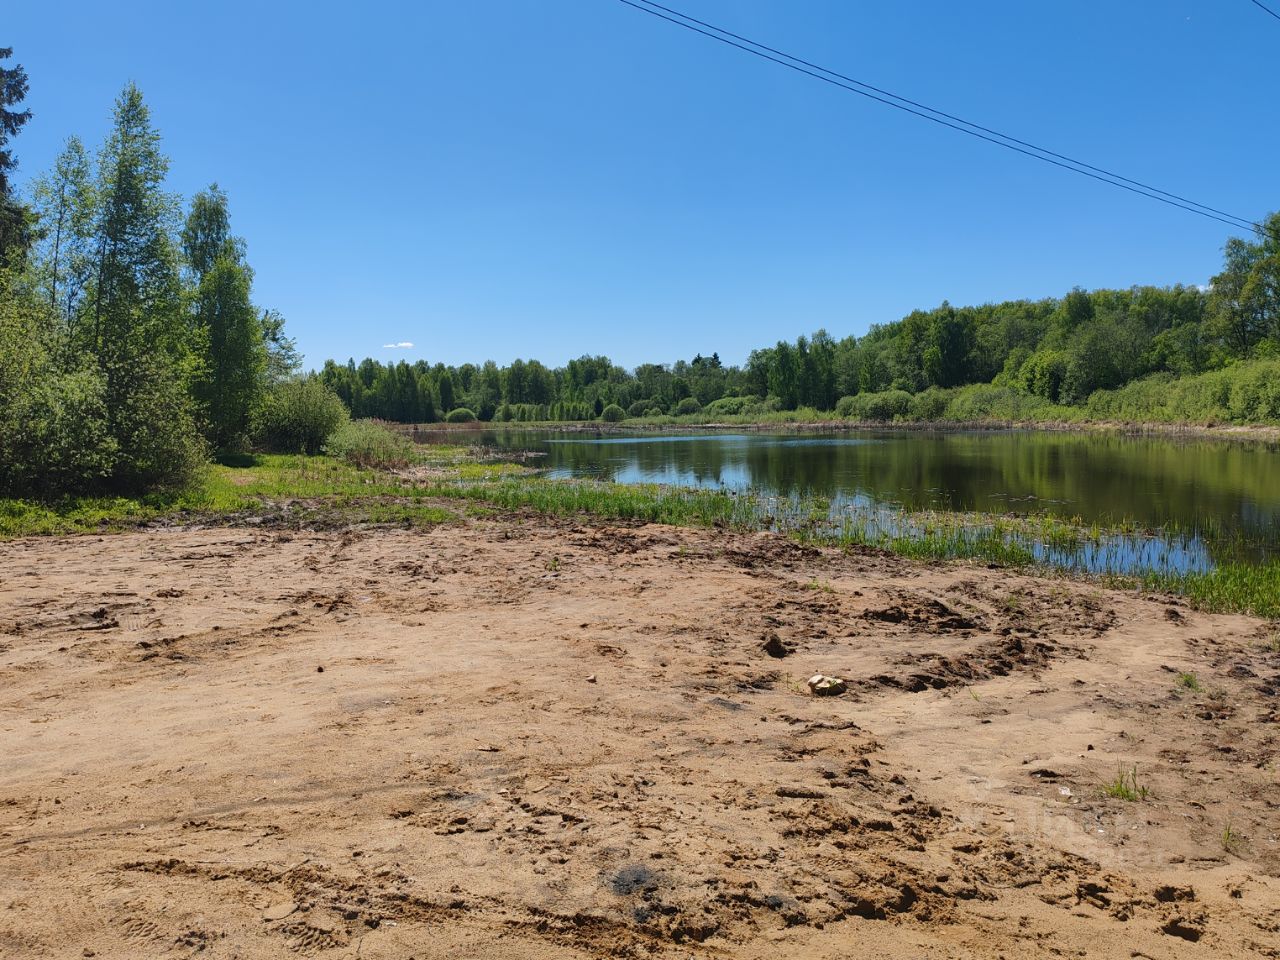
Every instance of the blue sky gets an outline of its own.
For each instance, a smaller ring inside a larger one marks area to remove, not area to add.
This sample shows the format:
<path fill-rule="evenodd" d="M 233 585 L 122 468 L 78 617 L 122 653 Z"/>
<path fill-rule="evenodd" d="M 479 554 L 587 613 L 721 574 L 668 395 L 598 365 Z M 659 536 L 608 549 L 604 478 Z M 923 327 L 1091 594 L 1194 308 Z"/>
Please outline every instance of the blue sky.
<path fill-rule="evenodd" d="M 858 334 L 918 307 L 1061 294 L 1070 288 L 1204 282 L 1217 270 L 1227 227 L 1039 164 L 861 99 L 690 34 L 610 0 L 472 0 L 394 4 L 262 3 L 61 3 L 55 16 L 34 1 L 6 5 L 1 41 L 29 71 L 34 119 L 15 142 L 22 181 L 46 168 L 69 133 L 100 143 L 115 95 L 128 79 L 144 90 L 172 161 L 170 186 L 187 197 L 215 179 L 230 194 L 234 230 L 246 238 L 260 304 L 282 310 L 309 363 L 366 356 L 457 362 L 535 357 L 555 365 L 583 353 L 603 353 L 628 366 L 713 352 L 739 363 L 752 348 L 824 327 L 834 335 Z M 1280 25 L 1246 0 L 1074 0 L 1070 3 L 829 0 L 673 0 L 666 4 L 881 87 L 1255 220 L 1279 205 L 1276 54 Z"/>

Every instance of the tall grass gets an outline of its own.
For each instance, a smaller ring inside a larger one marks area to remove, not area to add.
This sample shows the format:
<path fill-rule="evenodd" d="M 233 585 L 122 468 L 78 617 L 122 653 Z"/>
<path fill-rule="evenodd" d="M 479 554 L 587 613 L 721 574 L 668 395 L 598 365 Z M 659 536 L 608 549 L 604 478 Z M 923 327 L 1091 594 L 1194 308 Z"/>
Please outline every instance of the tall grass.
<path fill-rule="evenodd" d="M 754 498 L 716 491 L 661 487 L 656 485 L 621 485 L 600 481 L 561 481 L 523 477 L 500 479 L 494 482 L 440 481 L 426 483 L 420 491 L 429 496 L 482 501 L 509 510 L 528 509 L 547 514 L 561 516 L 582 513 L 610 519 L 638 520 L 684 526 L 713 526 L 753 529 L 759 528 L 759 515 Z"/>
<path fill-rule="evenodd" d="M 418 446 L 402 433 L 391 429 L 380 421 L 364 419 L 344 423 L 335 430 L 325 442 L 324 449 L 326 453 L 359 467 L 389 469 L 402 468 L 420 460 Z"/>
<path fill-rule="evenodd" d="M 1260 564 L 1226 564 L 1209 571 L 1183 574 L 1149 573 L 1142 578 L 1147 588 L 1183 595 L 1199 608 L 1214 612 L 1248 612 L 1261 617 L 1275 619 L 1280 618 L 1280 560 Z"/>

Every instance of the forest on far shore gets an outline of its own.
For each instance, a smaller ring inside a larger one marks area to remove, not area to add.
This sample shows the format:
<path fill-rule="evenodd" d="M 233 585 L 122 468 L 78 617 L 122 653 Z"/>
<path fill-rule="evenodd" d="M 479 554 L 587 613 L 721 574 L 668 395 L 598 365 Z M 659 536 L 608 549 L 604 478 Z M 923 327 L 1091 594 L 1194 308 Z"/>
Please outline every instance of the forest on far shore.
<path fill-rule="evenodd" d="M 601 356 L 585 356 L 553 369 L 536 360 L 447 366 L 437 363 L 326 362 L 318 375 L 357 416 L 416 423 L 444 420 L 548 421 L 680 416 L 764 418 L 793 411 L 833 412 L 842 417 L 872 420 L 1072 418 L 1084 414 L 1157 419 L 1267 421 L 1280 419 L 1280 215 L 1272 214 L 1250 239 L 1234 237 L 1226 242 L 1222 267 L 1207 289 L 1185 286 L 1070 291 L 1061 297 L 958 307 L 945 303 L 872 328 L 865 336 L 836 339 L 824 331 L 753 351 L 744 366 L 725 366 L 715 352 L 670 364 L 644 363 L 630 371 Z"/>
<path fill-rule="evenodd" d="M 947 303 L 871 329 L 865 336 L 836 339 L 824 331 L 753 351 L 743 367 L 724 365 L 716 352 L 669 364 L 645 363 L 630 371 L 601 356 L 585 356 L 553 369 L 536 360 L 447 366 L 425 362 L 327 361 L 318 375 L 357 416 L 416 423 L 435 422 L 462 410 L 456 420 L 549 421 L 681 416 L 761 417 L 807 410 L 866 420 L 1024 418 L 1057 411 L 1060 417 L 1141 396 L 1154 419 L 1164 419 L 1147 394 L 1164 392 L 1172 402 L 1193 385 L 1198 395 L 1184 411 L 1186 419 L 1280 420 L 1280 214 L 1273 214 L 1253 240 L 1229 239 L 1223 268 L 1207 290 L 1186 286 L 1071 291 L 1062 297 L 957 307 Z M 1129 385 L 1126 399 L 1114 394 Z"/>

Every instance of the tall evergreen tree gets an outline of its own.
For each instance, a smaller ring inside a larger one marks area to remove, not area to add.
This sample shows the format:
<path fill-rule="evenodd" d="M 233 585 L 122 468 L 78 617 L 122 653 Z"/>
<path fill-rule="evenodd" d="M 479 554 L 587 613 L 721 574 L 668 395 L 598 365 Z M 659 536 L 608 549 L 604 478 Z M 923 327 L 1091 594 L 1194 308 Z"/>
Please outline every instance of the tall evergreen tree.
<path fill-rule="evenodd" d="M 32 219 L 25 206 L 16 200 L 10 176 L 18 164 L 7 144 L 32 117 L 31 111 L 13 109 L 25 100 L 28 90 L 28 78 L 22 66 L 18 64 L 11 67 L 0 66 L 0 268 L 15 262 L 20 262 L 31 242 L 32 236 Z M 0 48 L 0 62 L 12 58 L 12 48 Z"/>
<path fill-rule="evenodd" d="M 141 349 L 140 339 L 151 341 L 147 346 L 181 354 L 183 344 L 177 259 L 170 237 L 177 210 L 177 200 L 163 188 L 169 162 L 159 149 L 159 134 L 151 124 L 149 109 L 136 85 L 128 84 L 117 100 L 113 128 L 100 154 L 98 191 L 100 199 L 96 238 L 93 342 L 101 356 Z"/>
<path fill-rule="evenodd" d="M 93 286 L 85 324 L 78 324 L 77 343 L 96 359 L 105 379 L 112 434 L 117 440 L 121 452 L 115 478 L 123 487 L 142 488 L 184 479 L 201 456 L 187 392 L 187 374 L 191 359 L 190 333 L 183 319 L 176 252 L 170 238 L 178 204 L 163 188 L 168 165 L 140 91 L 130 83 L 117 99 L 112 130 L 100 154 Z"/>

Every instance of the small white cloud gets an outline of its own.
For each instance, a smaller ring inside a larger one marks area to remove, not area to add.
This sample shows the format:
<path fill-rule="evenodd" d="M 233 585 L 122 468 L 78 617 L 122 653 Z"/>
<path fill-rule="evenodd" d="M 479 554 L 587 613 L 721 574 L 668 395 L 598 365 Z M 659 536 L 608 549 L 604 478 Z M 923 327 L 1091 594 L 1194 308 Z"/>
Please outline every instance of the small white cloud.
<path fill-rule="evenodd" d="M 412 349 L 414 346 L 413 342 L 409 341 L 402 341 L 400 342 L 383 344 L 383 349 Z"/>

